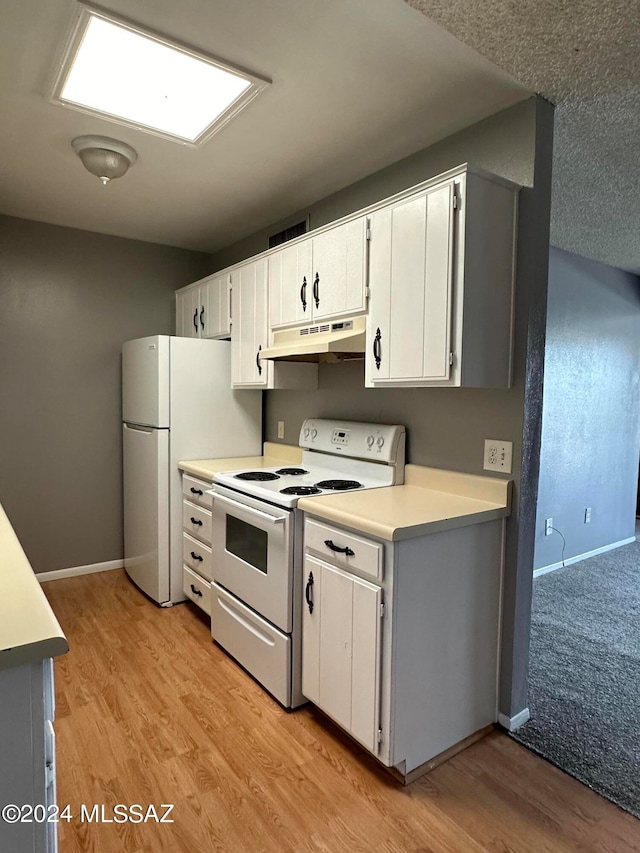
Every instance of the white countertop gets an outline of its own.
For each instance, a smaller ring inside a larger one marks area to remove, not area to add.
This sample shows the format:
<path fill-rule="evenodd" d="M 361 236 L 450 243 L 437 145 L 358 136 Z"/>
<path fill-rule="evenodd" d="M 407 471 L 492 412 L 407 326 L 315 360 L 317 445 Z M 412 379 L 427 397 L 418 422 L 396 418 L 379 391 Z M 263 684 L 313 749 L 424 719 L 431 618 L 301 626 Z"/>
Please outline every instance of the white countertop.
<path fill-rule="evenodd" d="M 405 469 L 405 485 L 303 498 L 299 500 L 298 507 L 310 515 L 326 520 L 390 541 L 396 541 L 502 518 L 510 514 L 511 492 L 511 481 L 492 477 L 479 476 L 408 464 Z"/>
<path fill-rule="evenodd" d="M 4 511 L 0 505 L 0 669 L 24 665 L 66 653 L 69 648 L 66 638 L 47 600 L 11 525 Z"/>
<path fill-rule="evenodd" d="M 182 461 L 177 465 L 181 470 L 212 482 L 215 474 L 224 471 L 247 469 L 255 469 L 281 466 L 287 464 L 300 464 L 302 457 L 302 449 L 297 446 L 265 442 L 262 456 L 224 458 L 216 459 Z"/>

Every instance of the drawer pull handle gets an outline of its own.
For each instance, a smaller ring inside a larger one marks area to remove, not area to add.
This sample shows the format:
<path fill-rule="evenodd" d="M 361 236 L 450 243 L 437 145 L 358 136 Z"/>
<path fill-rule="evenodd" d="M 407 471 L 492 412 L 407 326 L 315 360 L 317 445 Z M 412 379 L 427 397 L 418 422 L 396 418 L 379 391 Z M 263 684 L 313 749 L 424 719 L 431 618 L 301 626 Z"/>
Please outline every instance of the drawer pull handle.
<path fill-rule="evenodd" d="M 332 540 L 328 539 L 324 543 L 329 549 L 337 553 L 345 554 L 347 556 L 355 556 L 355 552 L 349 547 L 342 547 L 335 545 Z"/>
<path fill-rule="evenodd" d="M 197 554 L 193 551 L 191 551 L 191 557 L 195 560 L 199 561 L 203 561 L 203 557 L 202 556 Z"/>
<path fill-rule="evenodd" d="M 201 591 L 193 584 L 191 584 L 190 587 L 193 594 L 202 597 L 203 595 L 202 591 Z"/>
<path fill-rule="evenodd" d="M 309 613 L 312 614 L 313 613 L 314 603 L 311 597 L 311 593 L 314 582 L 313 574 L 314 573 L 310 572 L 308 578 L 305 590 L 305 598 L 309 609 Z"/>
<path fill-rule="evenodd" d="M 190 489 L 191 493 L 202 496 L 203 495 L 203 491 L 202 490 L 191 487 Z"/>
<path fill-rule="evenodd" d="M 196 525 L 201 526 L 203 525 L 203 521 L 195 518 L 193 517 L 190 518 L 190 519 L 193 524 Z"/>

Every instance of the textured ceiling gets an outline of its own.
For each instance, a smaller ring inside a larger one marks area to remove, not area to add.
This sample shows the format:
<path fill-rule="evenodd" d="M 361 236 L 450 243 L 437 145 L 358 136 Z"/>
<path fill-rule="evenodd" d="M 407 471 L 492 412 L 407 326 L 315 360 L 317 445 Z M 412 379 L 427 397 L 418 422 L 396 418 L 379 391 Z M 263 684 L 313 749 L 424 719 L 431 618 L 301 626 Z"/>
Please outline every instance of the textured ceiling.
<path fill-rule="evenodd" d="M 557 104 L 555 117 L 551 243 L 564 249 L 640 274 L 640 5 L 637 0 L 617 0 L 607 3 L 597 0 L 532 0 L 521 2 L 498 0 L 405 0 L 531 89 Z"/>

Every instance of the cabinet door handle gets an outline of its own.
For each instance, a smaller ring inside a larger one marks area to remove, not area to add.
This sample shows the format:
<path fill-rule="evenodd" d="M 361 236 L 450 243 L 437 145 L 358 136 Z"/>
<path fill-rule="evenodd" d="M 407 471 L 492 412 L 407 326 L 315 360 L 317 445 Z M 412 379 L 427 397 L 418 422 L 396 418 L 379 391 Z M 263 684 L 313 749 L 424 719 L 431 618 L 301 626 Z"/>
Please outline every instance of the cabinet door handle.
<path fill-rule="evenodd" d="M 306 297 L 306 293 L 307 283 L 306 276 L 304 276 L 303 281 L 300 292 L 300 298 L 302 305 L 304 311 L 306 311 L 307 303 Z"/>
<path fill-rule="evenodd" d="M 203 332 L 205 328 L 205 324 L 203 319 L 205 311 L 204 305 L 203 307 L 202 305 L 200 312 L 200 324 Z"/>
<path fill-rule="evenodd" d="M 260 358 L 261 345 L 259 345 L 258 350 L 256 356 L 256 364 L 258 371 L 259 375 L 263 374 L 262 373 L 262 367 L 261 363 Z"/>
<path fill-rule="evenodd" d="M 316 308 L 320 307 L 319 306 L 319 284 L 320 282 L 319 275 L 316 271 L 315 278 L 313 284 L 313 297 L 315 301 Z"/>
<path fill-rule="evenodd" d="M 341 547 L 336 545 L 332 540 L 328 539 L 329 540 L 325 540 L 325 545 L 331 550 L 337 553 L 341 553 L 347 556 L 355 556 L 355 552 L 349 547 Z"/>
<path fill-rule="evenodd" d="M 190 489 L 191 493 L 196 494 L 201 496 L 203 495 L 203 491 L 202 490 L 191 487 Z"/>
<path fill-rule="evenodd" d="M 192 593 L 198 596 L 202 597 L 203 593 L 193 584 L 190 585 L 190 586 Z"/>
<path fill-rule="evenodd" d="M 198 309 L 196 308 L 194 312 L 193 321 L 194 328 L 197 334 L 198 330 Z"/>
<path fill-rule="evenodd" d="M 380 370 L 381 360 L 381 331 L 378 326 L 376 333 L 373 344 L 373 354 L 375 361 L 376 369 Z"/>
<path fill-rule="evenodd" d="M 197 554 L 193 551 L 191 551 L 191 556 L 194 560 L 201 561 L 199 562 L 203 561 L 203 557 Z"/>
<path fill-rule="evenodd" d="M 305 599 L 309 609 L 309 613 L 312 614 L 314 607 L 314 603 L 311 597 L 311 594 L 314 583 L 313 573 L 310 571 L 308 579 L 305 590 Z"/>
<path fill-rule="evenodd" d="M 202 526 L 203 524 L 202 520 L 191 517 L 190 519 L 193 524 L 198 526 Z"/>

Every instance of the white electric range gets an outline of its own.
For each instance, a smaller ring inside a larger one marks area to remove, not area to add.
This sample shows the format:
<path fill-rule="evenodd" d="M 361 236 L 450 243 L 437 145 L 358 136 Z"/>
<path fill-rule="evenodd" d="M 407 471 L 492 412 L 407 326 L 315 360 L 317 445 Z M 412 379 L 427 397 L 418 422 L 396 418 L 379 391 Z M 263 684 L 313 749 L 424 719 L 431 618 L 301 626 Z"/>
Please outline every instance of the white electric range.
<path fill-rule="evenodd" d="M 285 707 L 294 708 L 306 702 L 301 692 L 301 621 L 302 611 L 303 513 L 296 508 L 299 497 L 330 494 L 402 484 L 404 480 L 406 428 L 396 425 L 384 425 L 308 418 L 302 425 L 299 444 L 303 451 L 301 464 L 251 470 L 221 472 L 214 477 L 213 496 L 213 572 L 211 621 L 213 638 L 272 694 Z"/>

